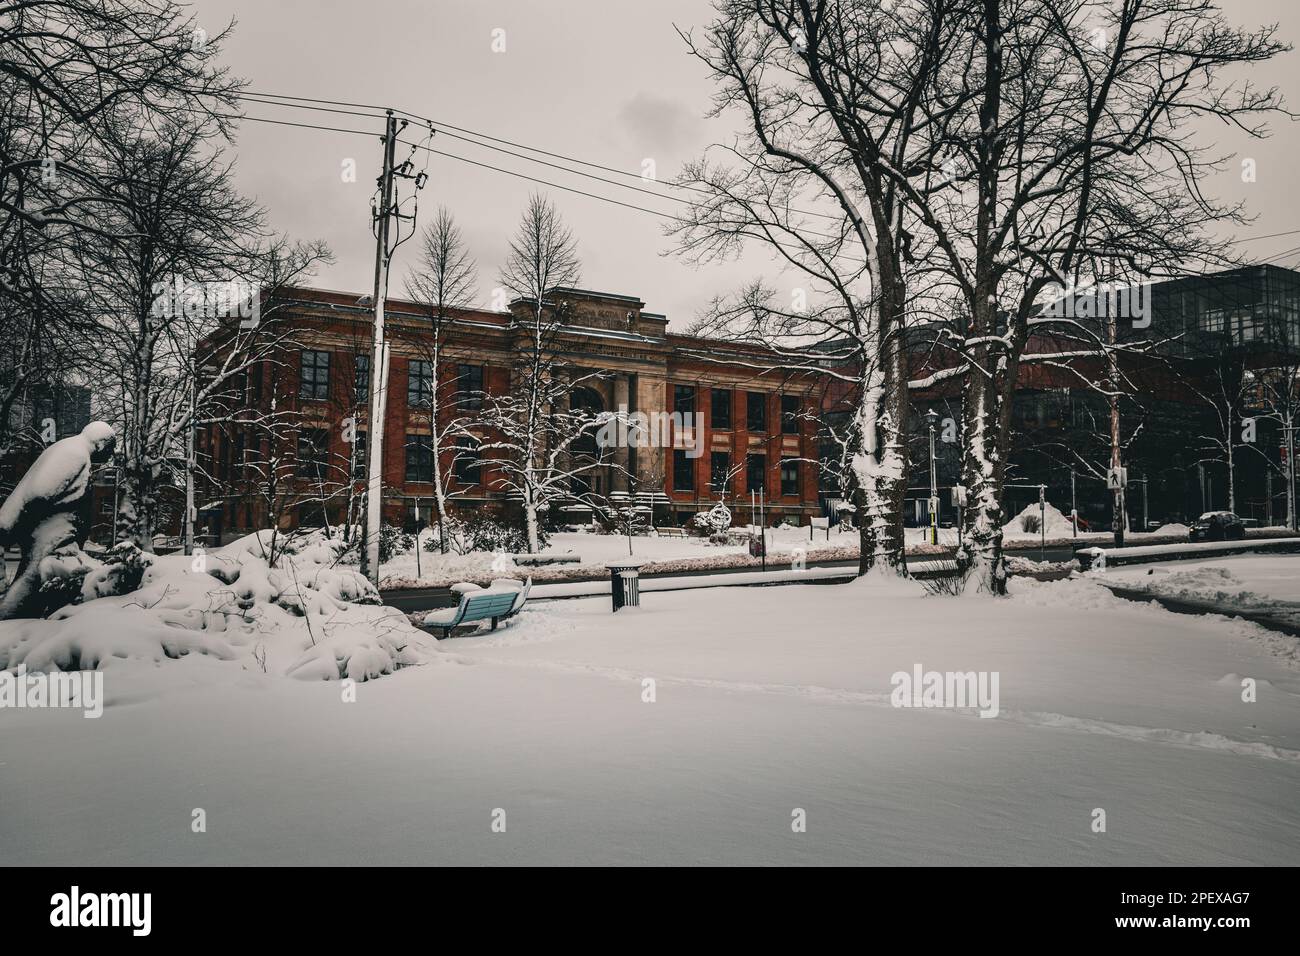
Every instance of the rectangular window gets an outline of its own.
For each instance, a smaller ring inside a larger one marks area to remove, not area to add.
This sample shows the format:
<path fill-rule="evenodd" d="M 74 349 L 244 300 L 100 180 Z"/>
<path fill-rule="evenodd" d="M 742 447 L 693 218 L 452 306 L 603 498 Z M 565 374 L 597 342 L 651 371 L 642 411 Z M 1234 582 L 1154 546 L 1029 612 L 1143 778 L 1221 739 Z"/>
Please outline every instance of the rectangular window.
<path fill-rule="evenodd" d="M 710 482 L 714 493 L 721 494 L 726 493 L 729 482 L 729 473 L 731 466 L 730 454 L 726 452 L 715 452 L 711 452 L 710 469 Z"/>
<path fill-rule="evenodd" d="M 249 385 L 249 389 L 248 404 L 254 408 L 258 407 L 261 401 L 262 395 L 263 371 L 262 363 L 259 362 L 253 365 L 250 375 L 248 379 Z"/>
<path fill-rule="evenodd" d="M 765 393 L 746 392 L 746 427 L 749 432 L 767 432 L 767 408 L 766 397 Z"/>
<path fill-rule="evenodd" d="M 407 399 L 408 407 L 415 408 L 427 408 L 431 405 L 433 396 L 432 391 L 433 376 L 431 363 L 423 360 L 410 360 L 408 367 L 408 386 Z"/>
<path fill-rule="evenodd" d="M 363 431 L 356 431 L 355 436 L 355 442 L 352 448 L 352 474 L 354 478 L 364 478 L 366 474 L 366 463 L 367 433 Z"/>
<path fill-rule="evenodd" d="M 732 391 L 727 389 L 712 389 L 711 396 L 711 426 L 713 430 L 728 431 L 732 430 Z"/>
<path fill-rule="evenodd" d="M 695 487 L 694 472 L 694 461 L 688 457 L 687 452 L 683 450 L 673 450 L 673 487 L 675 491 L 693 491 Z"/>
<path fill-rule="evenodd" d="M 433 469 L 432 440 L 430 435 L 407 434 L 405 448 L 406 452 L 405 475 L 405 481 L 431 483 L 433 479 Z"/>
<path fill-rule="evenodd" d="M 297 473 L 299 477 L 322 480 L 328 467 L 329 433 L 326 429 L 312 428 L 301 428 L 298 433 L 297 452 Z"/>
<path fill-rule="evenodd" d="M 693 415 L 695 408 L 695 387 L 686 385 L 674 385 L 674 393 L 673 408 L 674 412 L 682 416 Z"/>
<path fill-rule="evenodd" d="M 455 456 L 453 464 L 453 474 L 458 483 L 466 486 L 479 484 L 481 480 L 481 459 L 478 440 L 467 437 L 462 439 L 455 451 Z"/>
<path fill-rule="evenodd" d="M 782 459 L 780 474 L 782 496 L 798 496 L 800 492 L 799 483 L 799 463 L 797 459 L 788 458 Z"/>
<path fill-rule="evenodd" d="M 791 435 L 796 435 L 800 433 L 800 405 L 798 396 L 788 395 L 781 395 L 782 424 L 782 434 Z"/>
<path fill-rule="evenodd" d="M 747 455 L 746 464 L 746 492 L 756 492 L 765 490 L 766 464 L 766 455 Z"/>
<path fill-rule="evenodd" d="M 368 401 L 369 395 L 370 369 L 370 355 L 359 354 L 354 357 L 354 379 L 355 403 L 359 405 Z"/>
<path fill-rule="evenodd" d="M 330 353 L 325 351 L 304 350 L 301 354 L 300 387 L 299 398 L 315 400 L 323 400 L 328 398 Z"/>
<path fill-rule="evenodd" d="M 484 392 L 484 369 L 482 365 L 459 364 L 457 367 L 456 404 L 463 409 L 482 409 Z"/>

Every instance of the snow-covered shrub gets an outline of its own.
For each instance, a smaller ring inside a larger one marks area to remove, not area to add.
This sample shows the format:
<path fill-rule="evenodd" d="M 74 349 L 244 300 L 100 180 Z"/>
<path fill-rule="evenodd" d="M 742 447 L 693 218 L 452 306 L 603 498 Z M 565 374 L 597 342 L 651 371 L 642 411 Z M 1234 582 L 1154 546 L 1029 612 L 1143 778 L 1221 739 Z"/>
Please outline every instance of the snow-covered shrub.
<path fill-rule="evenodd" d="M 395 526 L 385 524 L 380 526 L 379 557 L 381 562 L 390 561 L 393 557 L 407 553 L 414 547 L 414 536 Z"/>
<path fill-rule="evenodd" d="M 98 566 L 85 576 L 82 586 L 81 600 L 92 600 L 98 598 L 124 594 L 137 590 L 140 586 L 145 572 L 153 558 L 141 550 L 132 541 L 121 541 L 102 555 Z"/>
<path fill-rule="evenodd" d="M 1020 516 L 1020 522 L 1021 530 L 1031 534 L 1038 533 L 1041 527 L 1041 518 L 1039 514 L 1031 513 L 1027 513 Z"/>
<path fill-rule="evenodd" d="M 475 513 L 465 524 L 465 535 L 468 546 L 467 551 L 518 553 L 526 552 L 528 545 L 527 534 L 523 528 L 507 524 L 486 513 Z M 539 546 L 544 549 L 550 535 L 540 527 L 538 531 Z"/>

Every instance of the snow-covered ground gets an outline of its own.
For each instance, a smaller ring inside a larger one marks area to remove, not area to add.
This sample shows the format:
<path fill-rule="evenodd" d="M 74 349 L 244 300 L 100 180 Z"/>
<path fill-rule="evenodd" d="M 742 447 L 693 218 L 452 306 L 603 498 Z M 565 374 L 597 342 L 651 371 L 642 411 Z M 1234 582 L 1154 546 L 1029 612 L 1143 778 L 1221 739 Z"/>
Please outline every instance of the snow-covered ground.
<path fill-rule="evenodd" d="M 1300 864 L 1300 673 L 1294 641 L 1241 622 L 1183 616 L 1116 598 L 1090 579 L 1047 583 L 1015 580 L 1010 599 L 929 597 L 913 584 L 885 582 L 645 594 L 641 607 L 610 615 L 607 599 L 539 603 L 497 635 L 441 641 L 425 663 L 355 687 L 356 702 L 344 702 L 343 685 L 278 679 L 240 662 L 196 655 L 149 665 L 127 661 L 106 671 L 107 709 L 97 721 L 59 710 L 0 710 L 0 835 L 7 862 L 54 864 L 859 863 L 892 864 Z M 891 707 L 891 676 L 919 665 L 928 670 L 997 671 L 1000 714 Z M 1244 678 L 1256 681 L 1258 701 L 1242 702 Z M 807 831 L 792 832 L 795 811 L 806 813 Z M 1093 832 L 1097 809 L 1105 810 L 1106 832 Z M 199 807 L 207 832 L 191 832 Z"/>
<path fill-rule="evenodd" d="M 698 536 L 633 536 L 630 550 L 627 536 L 578 532 L 561 532 L 553 534 L 542 556 L 577 557 L 577 562 L 551 566 L 541 571 L 515 565 L 509 554 L 473 553 L 462 555 L 420 552 L 418 570 L 415 550 L 396 556 L 381 565 L 381 587 L 441 586 L 464 580 L 480 581 L 500 576 L 533 576 L 537 581 L 593 577 L 606 573 L 605 562 L 631 558 L 656 565 L 653 570 L 671 571 L 741 566 L 749 563 L 747 543 L 716 545 Z M 832 529 L 828 540 L 825 529 L 810 536 L 807 528 L 767 529 L 769 557 L 772 562 L 787 562 L 801 549 L 806 558 L 855 559 L 858 552 L 858 535 L 840 532 Z"/>
<path fill-rule="evenodd" d="M 1280 604 L 1295 604 L 1300 611 L 1300 554 L 1278 554 L 1274 555 L 1233 555 L 1195 561 L 1181 561 L 1111 568 L 1105 572 L 1107 579 L 1130 587 L 1139 587 L 1164 596 L 1210 602 L 1223 606 L 1226 611 L 1246 609 L 1263 609 Z"/>
<path fill-rule="evenodd" d="M 649 563 L 648 571 L 668 573 L 759 565 L 758 559 L 750 559 L 744 542 L 717 546 L 698 536 L 634 536 L 630 556 L 627 536 L 576 532 L 555 533 L 542 555 L 576 557 L 578 562 L 549 566 L 540 571 L 516 565 L 508 554 L 475 553 L 443 555 L 420 550 L 418 568 L 415 550 L 391 558 L 381 566 L 382 588 L 437 587 L 468 580 L 483 583 L 500 576 L 533 577 L 537 582 L 589 579 L 605 573 L 605 562 L 630 558 Z M 805 560 L 855 560 L 858 555 L 858 538 L 855 532 L 825 531 L 783 527 L 768 530 L 768 565 L 788 564 L 800 551 Z M 1114 538 L 1110 532 L 1084 532 L 1075 537 L 1061 512 L 1048 508 L 1047 547 L 1067 547 L 1074 543 L 1110 544 Z M 907 528 L 904 535 L 909 555 L 923 556 L 930 552 L 954 548 L 959 543 L 956 529 L 939 529 L 937 549 L 929 544 L 928 528 Z M 1186 540 L 1187 527 L 1171 524 L 1151 533 L 1130 533 L 1129 540 L 1133 544 Z M 1041 534 L 1023 530 L 1021 515 L 1008 522 L 1003 531 L 1008 545 L 1032 548 L 1040 543 Z"/>

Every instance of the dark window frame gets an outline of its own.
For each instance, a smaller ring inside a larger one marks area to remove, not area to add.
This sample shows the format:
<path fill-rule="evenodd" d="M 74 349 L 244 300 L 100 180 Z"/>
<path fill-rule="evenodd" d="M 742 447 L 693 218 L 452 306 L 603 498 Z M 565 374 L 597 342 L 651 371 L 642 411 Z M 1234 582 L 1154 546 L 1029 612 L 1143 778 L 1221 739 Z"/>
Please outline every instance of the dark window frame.
<path fill-rule="evenodd" d="M 330 352 L 323 350 L 303 349 L 300 354 L 300 371 L 299 398 L 315 401 L 329 399 Z"/>
<path fill-rule="evenodd" d="M 404 482 L 411 483 L 431 484 L 433 480 L 433 468 L 432 435 L 408 433 L 405 436 L 405 455 Z M 421 476 L 427 473 L 427 477 Z"/>
<path fill-rule="evenodd" d="M 457 370 L 455 401 L 457 407 L 468 410 L 477 410 L 483 407 L 485 389 L 484 391 L 485 368 L 482 364 L 458 363 Z"/>
<path fill-rule="evenodd" d="M 453 477 L 459 485 L 467 487 L 478 485 L 482 483 L 482 459 L 480 449 L 480 442 L 476 439 L 467 436 L 456 448 L 452 466 Z"/>
<path fill-rule="evenodd" d="M 799 396 L 782 394 L 781 399 L 781 431 L 783 435 L 797 435 L 801 434 L 800 423 L 801 408 Z"/>
<path fill-rule="evenodd" d="M 781 497 L 796 497 L 800 495 L 800 462 L 798 458 L 788 457 L 781 459 L 780 472 Z"/>
<path fill-rule="evenodd" d="M 766 433 L 768 429 L 767 400 L 767 393 L 746 391 L 746 431 L 760 433 Z"/>
<path fill-rule="evenodd" d="M 412 359 L 408 363 L 407 402 L 409 408 L 431 408 L 433 399 L 433 367 L 431 361 L 420 359 Z"/>
<path fill-rule="evenodd" d="M 734 427 L 734 392 L 730 389 L 712 388 L 711 393 L 711 418 L 710 427 L 716 431 L 731 431 Z M 718 413 L 722 411 L 722 416 Z"/>
<path fill-rule="evenodd" d="M 673 389 L 673 412 L 680 415 L 690 414 L 693 418 L 696 408 L 696 401 L 697 393 L 694 385 L 674 384 Z"/>
<path fill-rule="evenodd" d="M 713 451 L 710 458 L 710 484 L 715 494 L 722 494 L 726 492 L 730 483 L 731 456 L 729 451 Z"/>
<path fill-rule="evenodd" d="M 745 480 L 745 492 L 766 491 L 767 467 L 767 455 L 750 453 L 746 457 Z M 755 462 L 760 462 L 759 481 L 755 484 Z"/>
<path fill-rule="evenodd" d="M 673 451 L 672 466 L 672 483 L 674 492 L 695 492 L 695 460 L 688 457 L 686 450 L 677 449 Z"/>
<path fill-rule="evenodd" d="M 297 477 L 321 481 L 328 466 L 330 432 L 326 429 L 311 427 L 303 427 L 298 430 L 296 449 L 297 466 L 295 472 Z M 320 441 L 310 440 L 308 436 L 312 436 Z"/>

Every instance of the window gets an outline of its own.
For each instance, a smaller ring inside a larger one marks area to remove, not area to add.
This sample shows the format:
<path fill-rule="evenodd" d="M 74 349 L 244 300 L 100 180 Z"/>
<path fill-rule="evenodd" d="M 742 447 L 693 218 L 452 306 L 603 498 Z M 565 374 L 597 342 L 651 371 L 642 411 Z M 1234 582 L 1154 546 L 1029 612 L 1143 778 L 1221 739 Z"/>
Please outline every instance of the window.
<path fill-rule="evenodd" d="M 728 431 L 732 429 L 732 391 L 725 389 L 713 389 L 711 395 L 711 429 Z"/>
<path fill-rule="evenodd" d="M 756 492 L 765 490 L 766 462 L 766 455 L 747 455 L 746 464 L 746 491 Z"/>
<path fill-rule="evenodd" d="M 721 494 L 725 493 L 729 484 L 729 473 L 731 465 L 729 452 L 715 452 L 711 452 L 710 469 L 710 482 L 714 493 Z"/>
<path fill-rule="evenodd" d="M 695 387 L 686 385 L 674 385 L 674 402 L 673 409 L 676 414 L 683 416 L 693 415 L 695 408 Z"/>
<path fill-rule="evenodd" d="M 482 365 L 459 364 L 457 368 L 456 402 L 459 407 L 466 409 L 482 409 L 484 389 L 483 387 L 484 369 Z"/>
<path fill-rule="evenodd" d="M 355 441 L 352 447 L 352 474 L 354 478 L 366 478 L 366 463 L 367 433 L 363 431 L 356 431 L 355 436 Z"/>
<path fill-rule="evenodd" d="M 408 406 L 414 408 L 421 407 L 425 408 L 430 407 L 433 398 L 432 389 L 433 377 L 431 364 L 423 360 L 411 360 L 408 366 L 408 383 L 407 400 Z"/>
<path fill-rule="evenodd" d="M 431 483 L 433 479 L 433 467 L 432 440 L 430 435 L 406 434 L 406 450 L 405 481 Z"/>
<path fill-rule="evenodd" d="M 800 431 L 800 405 L 798 396 L 788 395 L 781 395 L 782 423 L 782 434 L 791 435 L 798 435 Z"/>
<path fill-rule="evenodd" d="M 798 496 L 800 492 L 799 483 L 799 463 L 797 459 L 787 458 L 781 461 L 780 475 L 782 496 Z"/>
<path fill-rule="evenodd" d="M 481 480 L 481 460 L 478 441 L 471 437 L 465 437 L 455 451 L 455 456 L 453 464 L 453 474 L 457 482 L 462 485 L 478 485 Z"/>
<path fill-rule="evenodd" d="M 323 400 L 328 398 L 330 353 L 325 351 L 304 350 L 301 354 L 300 389 L 299 396 L 304 399 Z"/>
<path fill-rule="evenodd" d="M 317 480 L 322 478 L 327 465 L 329 442 L 328 430 L 316 428 L 304 428 L 299 430 L 297 448 L 297 476 Z"/>
<path fill-rule="evenodd" d="M 228 479 L 233 480 L 243 477 L 243 471 L 246 460 L 246 435 L 242 431 L 236 436 L 235 451 L 229 463 Z"/>
<path fill-rule="evenodd" d="M 683 450 L 673 450 L 673 487 L 675 491 L 693 491 L 695 487 L 694 474 L 694 461 L 688 457 L 687 452 Z"/>
<path fill-rule="evenodd" d="M 369 397 L 370 367 L 370 355 L 359 354 L 355 356 L 354 365 L 354 379 L 355 403 L 359 405 L 365 403 Z"/>
<path fill-rule="evenodd" d="M 248 402 L 250 406 L 256 407 L 260 404 L 262 396 L 263 374 L 263 364 L 259 362 L 253 365 L 248 381 L 249 385 L 249 395 Z"/>
<path fill-rule="evenodd" d="M 747 398 L 746 408 L 747 412 L 746 419 L 746 428 L 752 432 L 767 432 L 766 396 L 764 393 L 749 392 L 745 394 Z"/>

